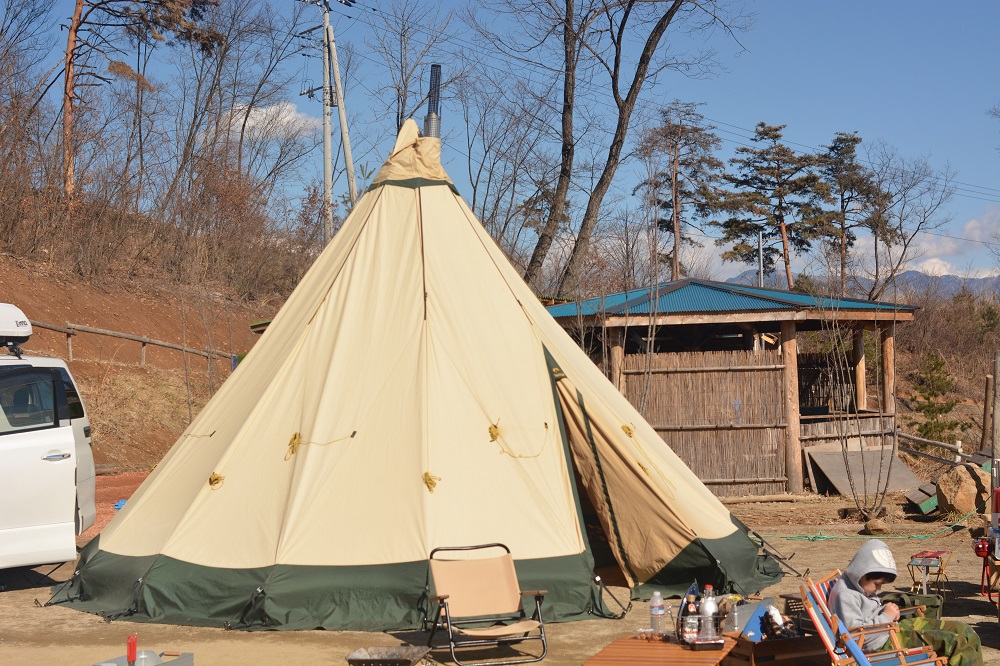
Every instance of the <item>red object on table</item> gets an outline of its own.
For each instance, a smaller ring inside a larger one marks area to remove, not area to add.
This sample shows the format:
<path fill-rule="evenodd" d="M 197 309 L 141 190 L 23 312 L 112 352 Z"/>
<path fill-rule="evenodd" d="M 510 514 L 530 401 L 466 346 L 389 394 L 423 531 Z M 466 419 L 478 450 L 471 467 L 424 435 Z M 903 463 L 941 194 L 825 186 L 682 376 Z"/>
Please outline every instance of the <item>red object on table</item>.
<path fill-rule="evenodd" d="M 673 642 L 653 641 L 635 636 L 627 636 L 616 640 L 585 662 L 585 666 L 663 666 L 667 665 L 686 666 L 717 666 L 736 645 L 736 641 L 726 635 L 724 647 L 720 650 L 693 651 Z"/>
<path fill-rule="evenodd" d="M 127 637 L 127 647 L 126 660 L 130 665 L 135 663 L 137 659 L 137 634 L 133 634 Z"/>

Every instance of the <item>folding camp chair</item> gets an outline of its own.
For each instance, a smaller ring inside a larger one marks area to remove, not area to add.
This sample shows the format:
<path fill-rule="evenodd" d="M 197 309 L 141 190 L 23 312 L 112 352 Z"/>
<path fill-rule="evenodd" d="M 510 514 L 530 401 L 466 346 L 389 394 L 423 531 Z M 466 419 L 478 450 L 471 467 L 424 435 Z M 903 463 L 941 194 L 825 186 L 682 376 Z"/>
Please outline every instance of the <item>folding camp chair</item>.
<path fill-rule="evenodd" d="M 435 593 L 429 600 L 428 616 L 423 619 L 423 628 L 430 631 L 427 644 L 434 649 L 450 648 L 452 659 L 458 664 L 517 664 L 541 661 L 547 653 L 547 643 L 541 613 L 541 604 L 546 591 L 520 591 L 512 555 L 506 545 L 495 543 L 468 547 L 442 547 L 432 550 L 429 557 L 430 574 Z M 461 662 L 455 651 L 463 648 L 499 648 L 531 640 L 541 640 L 541 655 L 521 654 L 512 658 Z M 500 554 L 489 557 L 473 559 L 447 559 L 447 553 L 477 551 L 492 549 Z M 534 596 L 535 608 L 531 617 L 527 618 L 522 603 L 522 596 Z M 447 632 L 448 644 L 435 645 L 434 639 L 439 629 Z"/>
<path fill-rule="evenodd" d="M 913 648 L 902 648 L 898 635 L 898 625 L 891 623 L 867 626 L 848 630 L 843 627 L 835 616 L 831 614 L 821 587 L 807 578 L 806 585 L 801 586 L 802 602 L 805 610 L 835 666 L 887 666 L 916 665 L 920 664 L 945 666 L 946 658 L 939 658 L 929 647 Z M 880 652 L 865 654 L 861 648 L 866 634 L 887 632 L 894 649 Z"/>
<path fill-rule="evenodd" d="M 834 664 L 855 664 L 859 666 L 915 666 L 923 664 L 932 664 L 936 666 L 947 666 L 947 659 L 943 657 L 937 657 L 935 653 L 927 649 L 896 650 L 871 653 L 865 653 L 857 639 L 844 629 L 835 615 L 831 617 L 831 625 L 837 638 L 837 645 L 847 657 L 847 661 L 838 661 L 834 660 Z M 859 637 L 862 642 L 864 638 L 863 634 Z"/>

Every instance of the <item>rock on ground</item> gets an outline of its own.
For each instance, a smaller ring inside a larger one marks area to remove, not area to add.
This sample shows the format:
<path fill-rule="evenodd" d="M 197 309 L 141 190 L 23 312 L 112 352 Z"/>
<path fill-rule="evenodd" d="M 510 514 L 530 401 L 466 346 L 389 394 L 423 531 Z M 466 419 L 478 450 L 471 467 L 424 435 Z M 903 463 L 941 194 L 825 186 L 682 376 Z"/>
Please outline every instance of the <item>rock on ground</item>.
<path fill-rule="evenodd" d="M 991 479 L 987 472 L 969 465 L 961 465 L 953 468 L 937 479 L 937 494 L 940 511 L 944 513 L 953 513 L 966 514 L 976 510 L 987 502 L 991 484 Z"/>

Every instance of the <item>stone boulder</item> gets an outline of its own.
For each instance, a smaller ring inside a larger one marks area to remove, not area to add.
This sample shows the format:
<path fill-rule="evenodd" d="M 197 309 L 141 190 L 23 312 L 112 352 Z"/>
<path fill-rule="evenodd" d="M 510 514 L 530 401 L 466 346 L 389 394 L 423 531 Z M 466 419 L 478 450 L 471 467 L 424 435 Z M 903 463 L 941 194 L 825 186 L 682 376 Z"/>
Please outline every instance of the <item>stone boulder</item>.
<path fill-rule="evenodd" d="M 866 522 L 864 528 L 864 533 L 871 535 L 883 535 L 890 534 L 892 530 L 889 524 L 884 519 L 875 518 Z"/>
<path fill-rule="evenodd" d="M 954 467 L 936 480 L 937 488 L 938 505 L 941 512 L 946 513 L 956 513 L 964 515 L 983 507 L 989 499 L 991 483 L 990 475 L 986 472 L 970 465 L 963 465 Z"/>

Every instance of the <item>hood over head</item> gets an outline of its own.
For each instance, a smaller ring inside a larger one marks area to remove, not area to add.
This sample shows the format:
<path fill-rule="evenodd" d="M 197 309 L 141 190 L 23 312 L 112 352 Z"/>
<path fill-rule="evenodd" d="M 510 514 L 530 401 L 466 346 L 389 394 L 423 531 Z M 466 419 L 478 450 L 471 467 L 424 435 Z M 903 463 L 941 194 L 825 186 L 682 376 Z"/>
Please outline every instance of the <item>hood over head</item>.
<path fill-rule="evenodd" d="M 861 546 L 844 571 L 844 577 L 850 581 L 855 587 L 860 587 L 859 579 L 867 574 L 884 574 L 890 576 L 894 580 L 897 575 L 897 571 L 893 555 L 888 547 L 883 541 L 875 539 L 867 542 Z"/>

